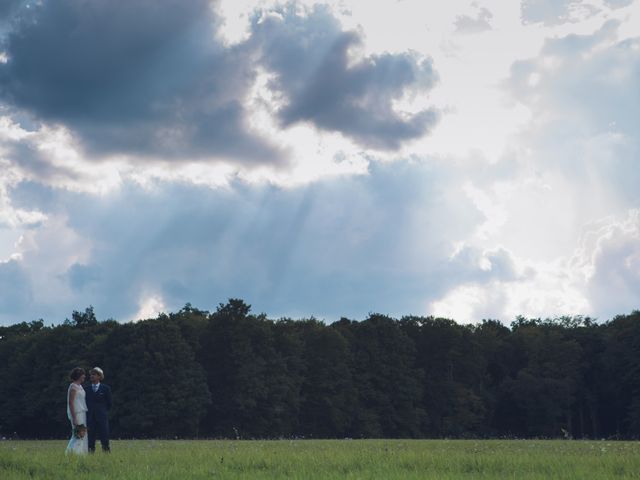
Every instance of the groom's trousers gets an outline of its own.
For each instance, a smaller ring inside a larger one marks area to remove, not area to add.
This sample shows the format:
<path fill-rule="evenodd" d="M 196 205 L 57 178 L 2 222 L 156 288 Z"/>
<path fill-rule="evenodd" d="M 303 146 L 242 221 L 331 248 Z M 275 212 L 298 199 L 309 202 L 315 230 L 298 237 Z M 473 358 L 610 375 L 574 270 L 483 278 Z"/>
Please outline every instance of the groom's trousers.
<path fill-rule="evenodd" d="M 102 447 L 103 451 L 108 452 L 110 451 L 109 438 L 109 429 L 108 418 L 106 414 L 101 414 L 101 412 L 93 412 L 89 411 L 87 417 L 88 441 L 88 448 L 90 452 L 94 452 L 95 450 L 96 439 L 99 439 Z"/>

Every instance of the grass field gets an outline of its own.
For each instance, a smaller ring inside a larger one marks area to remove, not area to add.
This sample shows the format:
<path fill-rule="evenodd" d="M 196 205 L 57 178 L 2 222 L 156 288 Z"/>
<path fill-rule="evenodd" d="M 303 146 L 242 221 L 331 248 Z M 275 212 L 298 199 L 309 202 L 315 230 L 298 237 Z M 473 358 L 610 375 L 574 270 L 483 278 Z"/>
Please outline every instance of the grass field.
<path fill-rule="evenodd" d="M 138 441 L 113 441 L 111 455 L 99 453 L 85 457 L 64 457 L 65 441 L 0 441 L 0 480 L 26 479 L 84 480 L 103 479 L 285 479 L 592 479 L 640 478 L 640 442 L 485 440 L 326 440 L 234 441 L 177 441 L 142 440 Z"/>

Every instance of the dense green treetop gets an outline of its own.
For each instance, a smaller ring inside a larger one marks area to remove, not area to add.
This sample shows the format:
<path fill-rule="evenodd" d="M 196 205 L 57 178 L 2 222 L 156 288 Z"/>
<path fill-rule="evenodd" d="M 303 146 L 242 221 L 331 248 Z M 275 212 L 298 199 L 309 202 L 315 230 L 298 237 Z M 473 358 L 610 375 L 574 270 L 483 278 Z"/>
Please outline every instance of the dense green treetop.
<path fill-rule="evenodd" d="M 23 438 L 62 438 L 68 434 L 65 401 L 69 371 L 76 366 L 87 368 L 100 365 L 113 392 L 112 429 L 114 438 L 173 437 L 275 438 L 282 437 L 525 437 L 640 438 L 640 311 L 599 323 L 581 316 L 552 319 L 517 318 L 509 327 L 492 318 L 473 325 L 461 325 L 450 319 L 410 316 L 397 319 L 375 313 L 360 322 L 344 318 L 329 325 L 315 319 L 270 319 L 264 314 L 254 314 L 243 300 L 231 299 L 211 312 L 185 305 L 180 311 L 133 323 L 98 320 L 92 306 L 72 313 L 72 318 L 55 327 L 40 320 L 0 327 L 0 436 Z"/>

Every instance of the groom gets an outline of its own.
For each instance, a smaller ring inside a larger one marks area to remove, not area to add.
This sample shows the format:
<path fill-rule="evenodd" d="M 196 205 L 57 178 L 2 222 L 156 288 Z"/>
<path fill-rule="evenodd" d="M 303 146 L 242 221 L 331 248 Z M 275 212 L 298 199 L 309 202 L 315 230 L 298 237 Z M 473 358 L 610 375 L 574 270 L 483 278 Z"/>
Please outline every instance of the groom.
<path fill-rule="evenodd" d="M 94 367 L 90 372 L 90 386 L 85 386 L 87 407 L 88 447 L 90 453 L 95 452 L 96 436 L 100 439 L 103 452 L 110 452 L 109 436 L 108 412 L 111 407 L 111 390 L 108 385 L 101 383 L 104 378 L 104 372 L 98 367 Z"/>

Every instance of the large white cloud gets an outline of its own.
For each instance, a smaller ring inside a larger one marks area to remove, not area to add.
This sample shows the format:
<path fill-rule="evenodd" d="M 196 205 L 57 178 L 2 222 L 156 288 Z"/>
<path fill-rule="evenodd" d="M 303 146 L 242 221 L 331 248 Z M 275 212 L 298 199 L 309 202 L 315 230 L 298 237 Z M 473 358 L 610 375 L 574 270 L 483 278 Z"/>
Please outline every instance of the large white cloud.
<path fill-rule="evenodd" d="M 588 291 L 594 310 L 606 318 L 640 308 L 640 209 L 632 209 L 623 217 L 606 219 L 593 226 L 585 235 L 584 247 L 579 253 L 578 259 L 583 261 L 588 267 Z"/>
<path fill-rule="evenodd" d="M 619 314 L 628 313 L 639 308 L 640 280 L 640 210 L 632 209 L 624 216 L 603 218 L 585 227 L 573 255 L 550 262 L 534 262 L 514 258 L 510 252 L 506 252 L 510 267 L 508 272 L 517 272 L 517 276 L 501 274 L 500 269 L 492 275 L 495 265 L 491 260 L 492 252 L 477 253 L 473 258 L 465 258 L 465 265 L 484 265 L 480 274 L 467 279 L 446 293 L 444 297 L 433 302 L 430 307 L 435 313 L 465 321 L 474 322 L 481 318 L 496 318 L 508 320 L 520 315 L 545 318 L 550 316 L 579 315 L 595 316 L 600 320 L 608 320 Z"/>
<path fill-rule="evenodd" d="M 500 245 L 509 252 L 518 270 L 531 274 L 514 278 L 471 279 L 431 304 L 441 314 L 457 314 L 470 320 L 489 314 L 505 319 L 521 314 L 539 316 L 582 314 L 606 318 L 638 307 L 635 285 L 637 265 L 634 260 L 638 247 L 636 208 L 640 205 L 638 157 L 640 152 L 640 43 L 638 38 L 618 39 L 619 21 L 608 21 L 591 34 L 571 34 L 548 39 L 537 57 L 514 63 L 509 85 L 514 98 L 531 110 L 531 120 L 513 140 L 514 146 L 500 161 L 481 174 L 472 174 L 465 191 L 486 218 L 468 243 L 481 251 Z M 586 248 L 584 238 L 597 238 Z"/>

